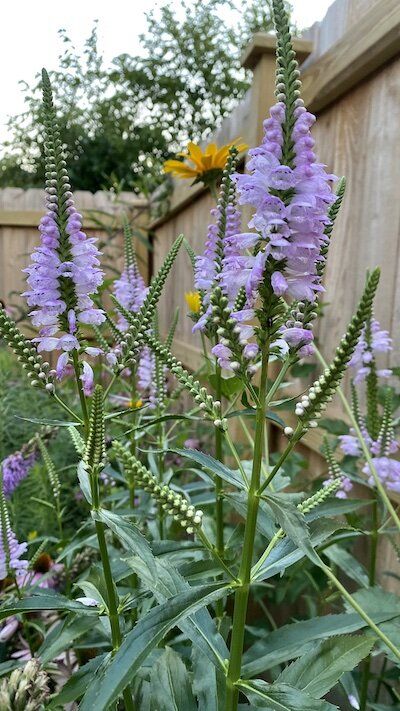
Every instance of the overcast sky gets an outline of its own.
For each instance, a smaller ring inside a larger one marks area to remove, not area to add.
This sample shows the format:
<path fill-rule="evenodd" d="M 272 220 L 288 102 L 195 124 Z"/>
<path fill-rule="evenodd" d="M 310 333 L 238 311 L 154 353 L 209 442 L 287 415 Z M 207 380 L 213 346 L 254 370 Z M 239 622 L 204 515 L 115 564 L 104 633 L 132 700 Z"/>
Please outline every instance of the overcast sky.
<path fill-rule="evenodd" d="M 61 28 L 65 28 L 77 47 L 80 47 L 89 34 L 95 19 L 99 20 L 99 45 L 107 61 L 122 52 L 135 53 L 138 49 L 138 36 L 145 28 L 144 12 L 160 4 L 157 0 L 115 0 L 111 2 L 95 0 L 75 0 L 50 2 L 46 0 L 16 0 L 7 3 L 3 9 L 2 24 L 2 36 L 0 44 L 1 89 L 0 124 L 0 141 L 5 135 L 5 123 L 8 115 L 20 112 L 23 108 L 22 92 L 18 84 L 20 79 L 31 83 L 36 73 L 44 66 L 49 69 L 56 68 L 61 45 L 57 32 Z M 322 19 L 333 0 L 291 0 L 294 9 L 293 18 L 300 28 L 309 26 L 314 22 Z M 171 0 L 174 4 L 179 5 L 179 0 Z"/>

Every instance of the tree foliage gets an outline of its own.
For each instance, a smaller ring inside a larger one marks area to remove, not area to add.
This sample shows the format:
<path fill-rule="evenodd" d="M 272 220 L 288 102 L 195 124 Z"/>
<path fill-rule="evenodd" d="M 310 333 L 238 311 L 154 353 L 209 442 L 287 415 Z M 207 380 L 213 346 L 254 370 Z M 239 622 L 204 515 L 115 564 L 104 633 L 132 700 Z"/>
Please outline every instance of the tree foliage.
<path fill-rule="evenodd" d="M 249 85 L 249 77 L 240 65 L 240 54 L 255 30 L 271 30 L 271 14 L 269 1 L 261 7 L 255 0 L 248 0 L 239 9 L 234 0 L 183 0 L 180 9 L 171 8 L 168 3 L 147 14 L 147 31 L 140 37 L 141 51 L 136 55 L 122 54 L 106 65 L 98 46 L 97 29 L 95 25 L 80 55 L 64 30 L 59 30 L 64 49 L 59 58 L 59 68 L 51 73 L 62 139 L 70 150 L 71 181 L 74 188 L 95 191 L 103 187 L 117 186 L 149 192 L 161 181 L 161 164 L 189 140 L 201 140 L 217 126 L 243 96 Z M 9 119 L 9 137 L 0 166 L 0 186 L 40 187 L 44 179 L 43 139 L 41 135 L 42 113 L 39 74 L 35 86 L 23 83 L 26 106 L 25 112 Z"/>

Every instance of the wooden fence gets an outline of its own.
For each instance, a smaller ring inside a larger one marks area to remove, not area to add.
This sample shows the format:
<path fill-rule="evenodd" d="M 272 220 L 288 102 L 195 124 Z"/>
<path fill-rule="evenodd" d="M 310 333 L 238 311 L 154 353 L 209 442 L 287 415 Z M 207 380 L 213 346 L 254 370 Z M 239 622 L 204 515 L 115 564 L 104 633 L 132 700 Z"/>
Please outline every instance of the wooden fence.
<path fill-rule="evenodd" d="M 28 265 L 30 253 L 39 240 L 38 223 L 44 212 L 44 191 L 39 189 L 24 190 L 17 188 L 0 189 L 0 300 L 6 304 L 24 305 L 19 294 L 25 289 L 25 276 L 21 270 Z M 77 191 L 74 196 L 77 208 L 83 212 L 85 230 L 89 235 L 98 237 L 100 246 L 104 254 L 103 259 L 109 272 L 120 269 L 122 252 L 121 219 L 123 213 L 135 221 L 135 226 L 144 225 L 147 221 L 147 201 L 136 197 L 130 193 L 123 193 L 113 200 L 107 192 L 99 192 L 95 194 L 84 191 Z M 148 278 L 149 263 L 148 252 L 145 242 L 136 241 L 140 267 L 144 276 Z"/>
<path fill-rule="evenodd" d="M 398 280 L 400 252 L 400 5 L 399 0 L 336 0 L 321 23 L 314 25 L 305 36 L 294 43 L 300 61 L 305 105 L 319 117 L 314 132 L 318 156 L 334 174 L 347 176 L 348 187 L 344 204 L 335 227 L 325 279 L 327 307 L 317 334 L 323 354 L 330 358 L 351 317 L 363 288 L 366 272 L 377 265 L 381 266 L 382 274 L 375 312 L 383 327 L 389 328 L 394 340 L 394 350 L 387 358 L 386 366 L 399 364 L 400 331 L 398 327 L 400 314 L 400 288 Z M 224 122 L 213 138 L 220 144 L 241 136 L 251 147 L 260 143 L 263 120 L 274 101 L 275 41 L 271 35 L 258 32 L 244 54 L 243 65 L 253 70 L 252 85 L 244 100 Z M 213 201 L 208 192 L 198 185 L 191 187 L 185 182 L 176 182 L 169 213 L 153 223 L 154 243 L 154 269 L 158 268 L 176 236 L 183 232 L 197 254 L 202 252 Z M 177 305 L 185 315 L 184 293 L 194 287 L 187 254 L 181 252 L 166 290 L 166 298 L 160 308 L 160 323 L 166 324 Z M 201 357 L 199 340 L 191 334 L 191 321 L 182 317 L 178 325 L 175 347 L 176 355 L 190 367 L 197 367 Z M 318 453 L 321 441 L 319 433 L 314 431 L 307 436 L 311 476 L 321 472 L 323 463 Z M 387 548 L 381 552 L 381 570 L 396 566 L 394 554 Z M 334 402 L 329 414 L 343 416 L 339 404 Z"/>

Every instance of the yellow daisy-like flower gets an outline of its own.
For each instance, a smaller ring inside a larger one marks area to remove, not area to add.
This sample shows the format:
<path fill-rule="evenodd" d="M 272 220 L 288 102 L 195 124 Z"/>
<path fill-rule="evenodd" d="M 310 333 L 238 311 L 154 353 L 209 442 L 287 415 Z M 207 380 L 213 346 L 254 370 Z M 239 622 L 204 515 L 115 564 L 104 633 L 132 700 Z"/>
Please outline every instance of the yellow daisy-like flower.
<path fill-rule="evenodd" d="M 196 314 L 200 312 L 201 307 L 201 303 L 200 292 L 196 291 L 185 292 L 185 299 L 188 307 L 191 312 Z"/>
<path fill-rule="evenodd" d="M 38 535 L 38 532 L 35 530 L 33 530 L 28 533 L 27 540 L 30 542 L 36 539 Z"/>
<path fill-rule="evenodd" d="M 229 154 L 229 150 L 234 144 L 239 152 L 246 150 L 248 146 L 243 143 L 239 143 L 240 139 L 238 139 L 218 148 L 216 143 L 209 143 L 204 150 L 193 142 L 189 142 L 186 152 L 177 154 L 185 158 L 190 162 L 175 160 L 167 160 L 164 164 L 164 171 L 182 179 L 192 179 L 196 182 L 203 182 L 207 185 L 217 180 L 220 176 L 225 166 Z"/>
<path fill-rule="evenodd" d="M 138 400 L 129 400 L 127 403 L 127 407 L 133 409 L 137 409 L 143 406 L 143 401 L 140 399 L 136 399 Z"/>

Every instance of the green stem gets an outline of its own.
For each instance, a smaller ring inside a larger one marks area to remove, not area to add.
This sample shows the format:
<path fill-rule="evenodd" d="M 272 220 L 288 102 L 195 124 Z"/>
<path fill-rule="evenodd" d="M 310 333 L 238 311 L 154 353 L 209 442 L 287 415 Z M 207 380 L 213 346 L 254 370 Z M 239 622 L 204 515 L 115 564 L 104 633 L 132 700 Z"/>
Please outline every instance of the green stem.
<path fill-rule="evenodd" d="M 219 557 L 223 558 L 225 549 L 224 544 L 224 524 L 223 501 L 223 487 L 221 477 L 215 475 L 214 486 L 215 484 L 215 514 L 216 536 L 216 549 Z M 215 458 L 223 464 L 224 459 L 223 452 L 223 436 L 222 432 L 219 428 L 215 428 Z M 215 368 L 216 376 L 216 399 L 221 402 L 222 396 L 222 380 L 221 369 L 216 360 Z M 216 613 L 217 617 L 222 618 L 224 611 L 224 601 L 221 599 L 216 602 Z"/>
<path fill-rule="evenodd" d="M 104 400 L 106 400 L 110 391 L 112 388 L 118 376 L 114 373 L 107 387 L 104 392 Z"/>
<path fill-rule="evenodd" d="M 284 363 L 280 371 L 279 372 L 277 377 L 266 396 L 266 407 L 268 406 L 277 390 L 278 390 L 286 374 L 293 362 L 292 358 L 288 358 Z"/>
<path fill-rule="evenodd" d="M 239 690 L 236 684 L 240 678 L 244 639 L 250 583 L 251 569 L 254 548 L 254 544 L 259 503 L 258 491 L 260 483 L 260 479 L 263 450 L 265 419 L 265 404 L 269 355 L 269 342 L 267 341 L 262 350 L 262 361 L 259 398 L 256 415 L 255 441 L 252 471 L 247 504 L 247 513 L 241 562 L 239 572 L 240 585 L 235 594 L 233 622 L 230 651 L 230 656 L 227 677 L 226 711 L 236 711 L 238 704 Z"/>
<path fill-rule="evenodd" d="M 338 393 L 345 410 L 348 415 L 354 430 L 360 443 L 367 463 L 377 489 L 381 498 L 391 515 L 396 526 L 400 533 L 400 519 L 389 498 L 383 485 L 382 484 L 372 460 L 367 444 L 349 403 L 340 386 L 338 389 Z M 327 364 L 319 350 L 315 346 L 315 352 L 321 364 L 326 368 Z"/>
<path fill-rule="evenodd" d="M 370 534 L 370 548 L 371 546 L 370 555 L 369 582 L 369 586 L 372 587 L 375 585 L 376 577 L 376 568 L 377 550 L 379 525 L 378 520 L 378 504 L 376 496 L 375 498 L 372 511 L 372 528 Z M 367 706 L 368 696 L 368 691 L 370 676 L 372 654 L 369 654 L 364 663 L 360 697 L 360 711 L 365 711 Z"/>
<path fill-rule="evenodd" d="M 234 582 L 238 582 L 236 577 L 220 556 L 218 552 L 206 535 L 201 529 L 196 531 L 196 534 L 203 544 L 209 551 L 214 559 L 218 562 L 221 567 L 228 575 Z"/>
<path fill-rule="evenodd" d="M 118 611 L 118 603 L 117 594 L 112 575 L 105 534 L 105 526 L 101 521 L 95 520 L 95 527 L 99 548 L 103 572 L 107 593 L 107 597 L 108 611 L 110 623 L 113 654 L 117 651 L 121 644 L 122 640 Z M 91 475 L 92 507 L 93 512 L 99 509 L 100 503 L 100 496 L 97 475 Z M 134 704 L 130 689 L 126 688 L 123 692 L 123 698 L 126 711 L 134 711 Z"/>
<path fill-rule="evenodd" d="M 53 393 L 52 396 L 57 403 L 70 415 L 75 419 L 73 420 L 79 423 L 79 424 L 83 425 L 83 422 L 81 418 L 69 408 L 67 404 L 55 393 Z"/>
<path fill-rule="evenodd" d="M 225 440 L 237 464 L 243 480 L 248 488 L 249 484 L 248 478 L 243 466 L 236 448 L 228 431 L 229 430 L 225 430 L 224 434 Z"/>
<path fill-rule="evenodd" d="M 301 437 L 302 435 L 303 429 L 301 425 L 299 425 L 293 434 L 289 443 L 285 449 L 282 453 L 278 461 L 273 468 L 268 476 L 265 481 L 260 488 L 258 494 L 259 492 L 259 496 L 271 482 L 288 456 L 291 452 Z"/>
<path fill-rule="evenodd" d="M 79 364 L 78 353 L 75 348 L 72 352 L 73 367 L 74 367 L 76 382 L 81 405 L 84 425 L 86 432 L 88 432 L 89 426 L 89 414 L 85 395 L 83 389 Z"/>

